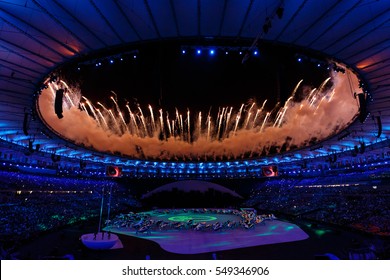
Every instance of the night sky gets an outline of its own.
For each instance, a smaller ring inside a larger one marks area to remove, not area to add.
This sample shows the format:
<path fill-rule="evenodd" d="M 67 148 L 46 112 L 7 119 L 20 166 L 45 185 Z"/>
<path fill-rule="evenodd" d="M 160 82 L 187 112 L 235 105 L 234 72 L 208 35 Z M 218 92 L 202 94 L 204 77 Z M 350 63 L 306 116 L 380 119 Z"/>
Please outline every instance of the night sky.
<path fill-rule="evenodd" d="M 243 104 L 254 100 L 259 104 L 268 99 L 267 108 L 272 109 L 278 100 L 285 101 L 289 96 L 300 79 L 304 79 L 304 84 L 318 86 L 328 76 L 326 67 L 317 67 L 316 63 L 310 62 L 297 62 L 297 50 L 282 46 L 263 43 L 257 48 L 259 52 L 257 56 L 253 55 L 244 63 L 242 63 L 243 54 L 238 51 L 231 51 L 226 56 L 224 48 L 215 48 L 215 55 L 211 56 L 208 51 L 211 47 L 204 47 L 201 55 L 196 55 L 196 45 L 191 49 L 186 48 L 186 53 L 182 55 L 183 45 L 179 42 L 160 42 L 132 48 L 138 51 L 136 59 L 132 54 L 122 57 L 124 61 L 119 61 L 119 55 L 111 65 L 108 59 L 102 61 L 102 65 L 96 68 L 95 64 L 72 66 L 68 70 L 68 74 L 72 71 L 70 76 L 81 84 L 82 94 L 95 103 L 99 101 L 109 107 L 113 106 L 110 96 L 112 91 L 116 92 L 119 105 L 123 108 L 129 101 L 129 106 L 134 109 L 139 105 L 146 110 L 149 104 L 156 110 L 160 108 L 173 114 L 176 107 L 181 112 L 186 112 L 188 107 L 194 113 L 201 111 L 207 113 L 212 107 L 212 113 L 217 112 L 219 107 L 232 106 L 237 109 Z"/>

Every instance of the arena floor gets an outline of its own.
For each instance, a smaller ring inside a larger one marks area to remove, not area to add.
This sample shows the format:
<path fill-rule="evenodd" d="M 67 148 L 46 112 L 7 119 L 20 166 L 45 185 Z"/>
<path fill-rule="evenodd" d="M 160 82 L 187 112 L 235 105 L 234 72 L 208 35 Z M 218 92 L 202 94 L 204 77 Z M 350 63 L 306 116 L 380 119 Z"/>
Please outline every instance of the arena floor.
<path fill-rule="evenodd" d="M 61 259 L 71 254 L 76 260 L 140 260 L 144 259 L 163 260 L 209 260 L 213 259 L 230 260 L 234 259 L 263 260 L 313 260 L 321 257 L 327 253 L 331 253 L 342 259 L 349 259 L 349 253 L 352 248 L 365 248 L 375 246 L 378 252 L 379 259 L 388 259 L 388 255 L 379 252 L 385 252 L 390 246 L 389 238 L 370 235 L 327 225 L 315 224 L 309 221 L 280 219 L 275 222 L 285 222 L 297 225 L 308 234 L 309 238 L 297 241 L 269 244 L 226 250 L 222 250 L 218 243 L 214 243 L 214 247 L 209 245 L 208 249 L 215 248 L 212 252 L 193 254 L 179 254 L 170 252 L 160 246 L 155 240 L 159 239 L 144 238 L 140 236 L 120 234 L 119 237 L 123 245 L 123 248 L 108 250 L 92 250 L 85 247 L 80 240 L 81 235 L 97 231 L 98 219 L 69 226 L 42 234 L 15 246 L 14 257 L 20 259 Z M 263 235 L 267 234 L 264 229 Z M 185 235 L 183 231 L 179 234 Z"/>
<path fill-rule="evenodd" d="M 264 223 L 255 225 L 252 229 L 246 229 L 239 227 L 232 229 L 224 229 L 216 231 L 212 229 L 199 231 L 192 229 L 180 229 L 152 230 L 149 232 L 138 233 L 134 228 L 106 227 L 104 230 L 113 232 L 119 235 L 125 235 L 152 241 L 158 244 L 166 251 L 179 254 L 195 254 L 213 252 L 264 245 L 297 241 L 307 239 L 309 236 L 300 228 L 296 225 L 292 223 L 276 220 L 266 220 Z M 163 213 L 159 211 L 144 212 L 150 215 L 150 219 L 171 222 L 184 222 L 191 220 L 201 223 L 208 223 L 213 224 L 218 222 L 223 223 L 230 221 L 240 221 L 241 217 L 231 214 L 222 214 L 209 212 L 203 213 L 198 213 L 178 211 Z"/>

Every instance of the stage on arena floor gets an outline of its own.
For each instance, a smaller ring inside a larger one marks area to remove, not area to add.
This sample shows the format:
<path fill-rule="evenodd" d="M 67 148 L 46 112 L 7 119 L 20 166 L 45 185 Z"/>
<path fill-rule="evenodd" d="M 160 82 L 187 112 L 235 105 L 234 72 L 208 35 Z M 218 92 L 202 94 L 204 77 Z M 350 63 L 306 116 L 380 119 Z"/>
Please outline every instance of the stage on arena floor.
<path fill-rule="evenodd" d="M 158 243 L 165 250 L 169 252 L 181 254 L 193 254 L 213 252 L 219 251 L 263 245 L 297 241 L 307 239 L 309 236 L 300 228 L 294 224 L 276 219 L 265 219 L 249 228 L 245 228 L 242 223 L 242 217 L 235 212 L 231 211 L 195 210 L 156 210 L 141 213 L 144 220 L 140 220 L 132 224 L 141 224 L 141 221 L 147 220 L 160 225 L 159 227 L 155 226 L 144 230 L 136 229 L 132 226 L 119 226 L 119 224 L 108 226 L 104 230 L 111 232 L 149 240 Z M 229 225 L 235 223 L 235 227 L 223 226 L 218 227 L 215 225 Z M 162 227 L 167 223 L 170 227 Z"/>

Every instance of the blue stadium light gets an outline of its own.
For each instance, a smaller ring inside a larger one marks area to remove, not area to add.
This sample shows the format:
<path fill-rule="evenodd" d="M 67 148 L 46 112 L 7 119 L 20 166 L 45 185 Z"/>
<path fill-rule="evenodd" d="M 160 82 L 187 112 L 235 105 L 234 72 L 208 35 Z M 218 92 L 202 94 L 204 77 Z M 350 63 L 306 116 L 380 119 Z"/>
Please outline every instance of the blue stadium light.
<path fill-rule="evenodd" d="M 225 54 L 228 55 L 228 51 L 226 51 Z"/>
<path fill-rule="evenodd" d="M 256 56 L 258 55 L 258 51 L 257 50 L 252 53 Z"/>
<path fill-rule="evenodd" d="M 110 62 L 112 64 L 115 62 L 111 59 Z"/>
<path fill-rule="evenodd" d="M 197 55 L 200 55 L 201 54 L 201 50 L 199 49 L 196 51 Z"/>
<path fill-rule="evenodd" d="M 182 54 L 186 54 L 186 51 L 184 50 L 182 50 Z"/>
<path fill-rule="evenodd" d="M 297 62 L 302 62 L 302 58 L 299 57 L 297 60 L 299 61 Z"/>
<path fill-rule="evenodd" d="M 135 59 L 138 57 L 135 55 L 132 57 Z"/>
<path fill-rule="evenodd" d="M 215 50 L 213 49 L 212 48 L 209 52 L 209 53 L 212 57 L 215 53 Z"/>
<path fill-rule="evenodd" d="M 239 54 L 242 55 L 242 51 L 240 51 Z"/>

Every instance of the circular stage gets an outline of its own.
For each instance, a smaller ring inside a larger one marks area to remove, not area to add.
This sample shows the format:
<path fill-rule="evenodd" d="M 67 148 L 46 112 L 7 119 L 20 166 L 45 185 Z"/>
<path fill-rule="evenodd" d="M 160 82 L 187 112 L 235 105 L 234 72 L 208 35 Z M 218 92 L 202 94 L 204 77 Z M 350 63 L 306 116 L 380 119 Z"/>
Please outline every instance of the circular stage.
<path fill-rule="evenodd" d="M 191 221 L 194 223 L 215 223 L 217 222 L 224 223 L 228 221 L 240 221 L 240 217 L 234 214 L 234 213 L 238 214 L 238 212 L 233 212 L 233 210 L 213 210 L 195 209 L 191 210 L 181 209 L 176 210 L 156 210 L 148 212 L 143 212 L 149 214 L 155 219 L 166 222 L 181 222 L 185 223 Z"/>
<path fill-rule="evenodd" d="M 82 235 L 80 239 L 82 241 L 83 245 L 90 249 L 99 250 L 105 250 L 119 248 L 121 247 L 121 243 L 118 236 L 115 234 L 110 233 L 106 232 L 101 232 L 97 233 L 91 233 Z"/>
<path fill-rule="evenodd" d="M 214 216 L 209 216 L 197 214 L 193 215 L 187 215 L 183 214 L 185 215 L 176 215 L 168 218 L 169 221 L 178 222 L 185 222 L 191 220 L 195 222 L 208 222 L 217 220 L 218 218 Z"/>

